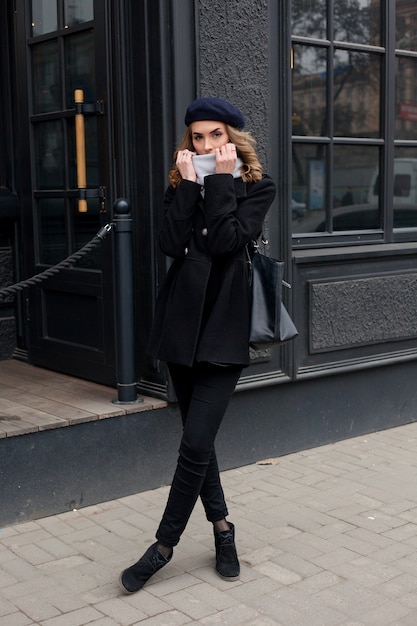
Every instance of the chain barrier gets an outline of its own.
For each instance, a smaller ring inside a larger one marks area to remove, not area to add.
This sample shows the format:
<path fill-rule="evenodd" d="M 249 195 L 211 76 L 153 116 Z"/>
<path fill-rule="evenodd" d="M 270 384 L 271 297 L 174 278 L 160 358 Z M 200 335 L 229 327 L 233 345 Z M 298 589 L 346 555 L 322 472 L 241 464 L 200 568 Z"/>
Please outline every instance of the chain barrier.
<path fill-rule="evenodd" d="M 97 246 L 100 242 L 104 240 L 113 227 L 113 223 L 108 223 L 99 230 L 93 238 L 78 251 L 69 256 L 65 259 L 52 267 L 28 279 L 19 282 L 6 288 L 0 289 L 0 301 L 5 298 L 18 292 L 29 286 L 33 286 L 53 276 L 61 271 L 61 270 L 71 268 L 74 264 Z"/>

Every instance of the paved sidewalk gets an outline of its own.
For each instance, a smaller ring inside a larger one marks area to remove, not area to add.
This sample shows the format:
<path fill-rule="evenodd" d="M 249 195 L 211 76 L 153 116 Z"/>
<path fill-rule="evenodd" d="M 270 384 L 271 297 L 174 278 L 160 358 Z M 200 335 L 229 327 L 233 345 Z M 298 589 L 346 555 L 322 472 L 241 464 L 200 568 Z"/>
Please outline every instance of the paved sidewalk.
<path fill-rule="evenodd" d="M 215 574 L 213 540 L 199 503 L 171 562 L 144 589 L 131 597 L 120 594 L 117 583 L 119 571 L 137 559 L 151 542 L 169 491 L 166 487 L 79 510 L 3 529 L 0 533 L 0 626 L 105 626 L 205 624 L 266 626 L 276 624 L 284 626 L 389 625 L 416 626 L 417 622 L 417 423 L 290 455 L 222 473 L 224 485 L 236 531 L 242 569 L 240 582 L 226 583 Z"/>

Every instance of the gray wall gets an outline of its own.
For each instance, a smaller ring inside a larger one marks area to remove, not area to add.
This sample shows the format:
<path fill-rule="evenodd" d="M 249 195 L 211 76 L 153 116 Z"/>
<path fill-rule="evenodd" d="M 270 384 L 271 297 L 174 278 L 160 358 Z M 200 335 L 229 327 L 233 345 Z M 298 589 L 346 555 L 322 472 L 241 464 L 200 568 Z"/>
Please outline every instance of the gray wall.
<path fill-rule="evenodd" d="M 199 66 L 196 70 L 199 74 L 201 96 L 216 96 L 223 97 L 231 101 L 242 110 L 246 119 L 246 130 L 250 130 L 258 141 L 258 151 L 263 165 L 268 168 L 267 151 L 269 139 L 269 79 L 268 75 L 269 53 L 268 0 L 239 0 L 239 2 L 226 2 L 222 0 L 200 0 L 198 5 L 199 35 Z"/>

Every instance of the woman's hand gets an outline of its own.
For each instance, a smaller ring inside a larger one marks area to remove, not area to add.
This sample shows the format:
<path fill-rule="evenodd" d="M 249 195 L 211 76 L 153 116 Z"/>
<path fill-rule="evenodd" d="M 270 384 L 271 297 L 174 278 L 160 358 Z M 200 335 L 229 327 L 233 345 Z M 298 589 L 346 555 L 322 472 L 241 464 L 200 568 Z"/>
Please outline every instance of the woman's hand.
<path fill-rule="evenodd" d="M 187 150 L 178 151 L 176 162 L 179 171 L 182 178 L 196 183 L 197 177 L 192 161 L 192 158 L 196 153 L 189 151 L 191 150 L 185 149 Z"/>
<path fill-rule="evenodd" d="M 216 173 L 229 174 L 233 174 L 234 170 L 236 166 L 237 157 L 236 146 L 230 142 L 219 148 L 216 148 L 215 152 L 216 158 Z"/>

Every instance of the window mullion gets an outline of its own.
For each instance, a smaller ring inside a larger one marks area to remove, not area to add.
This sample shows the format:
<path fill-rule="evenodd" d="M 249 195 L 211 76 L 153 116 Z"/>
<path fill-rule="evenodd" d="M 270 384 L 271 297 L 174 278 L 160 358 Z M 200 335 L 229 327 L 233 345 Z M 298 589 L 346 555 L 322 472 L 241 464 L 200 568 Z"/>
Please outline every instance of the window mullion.
<path fill-rule="evenodd" d="M 385 32 L 385 67 L 381 101 L 384 103 L 382 116 L 383 134 L 385 145 L 382 161 L 382 206 L 384 221 L 385 238 L 387 242 L 393 242 L 393 210 L 389 209 L 393 207 L 394 191 L 394 149 L 396 113 L 395 108 L 395 73 L 396 69 L 395 48 L 395 28 L 396 22 L 395 3 L 390 0 L 386 0 L 384 7 L 385 16 L 383 20 Z"/>
<path fill-rule="evenodd" d="M 330 41 L 330 45 L 327 52 L 328 56 L 327 61 L 327 75 L 328 79 L 327 90 L 327 134 L 330 140 L 326 153 L 326 202 L 327 206 L 326 217 L 326 228 L 329 233 L 333 233 L 333 156 L 334 152 L 333 148 L 334 126 L 334 32 L 334 0 L 329 0 L 327 7 L 327 16 L 328 30 L 327 34 Z"/>

